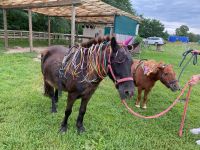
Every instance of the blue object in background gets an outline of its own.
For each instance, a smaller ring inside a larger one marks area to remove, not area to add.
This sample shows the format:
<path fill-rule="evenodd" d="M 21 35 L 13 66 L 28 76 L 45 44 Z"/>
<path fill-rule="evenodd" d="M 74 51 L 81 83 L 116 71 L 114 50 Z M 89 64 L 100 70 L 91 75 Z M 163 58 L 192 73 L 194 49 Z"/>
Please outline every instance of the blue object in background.
<path fill-rule="evenodd" d="M 188 43 L 189 41 L 189 37 L 183 36 L 178 36 L 172 35 L 174 36 L 169 36 L 168 41 L 170 42 L 174 42 L 179 41 L 184 43 Z"/>

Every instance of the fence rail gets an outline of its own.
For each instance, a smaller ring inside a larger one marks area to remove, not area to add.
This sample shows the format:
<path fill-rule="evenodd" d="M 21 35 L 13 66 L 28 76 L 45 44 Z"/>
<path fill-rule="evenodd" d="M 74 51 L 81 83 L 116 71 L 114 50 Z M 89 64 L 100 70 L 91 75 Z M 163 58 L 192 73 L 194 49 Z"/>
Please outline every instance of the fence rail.
<path fill-rule="evenodd" d="M 15 30 L 7 30 L 8 32 L 8 39 L 28 39 L 29 37 L 29 31 Z M 70 40 L 71 36 L 71 34 L 55 33 L 50 33 L 50 39 L 55 39 Z M 42 39 L 40 40 L 45 39 L 43 40 L 48 39 L 48 32 L 39 32 L 33 31 L 33 39 Z M 77 35 L 75 36 L 78 40 L 87 39 L 91 39 L 92 37 L 85 36 L 81 35 Z M 0 39 L 4 39 L 4 30 L 0 30 Z"/>

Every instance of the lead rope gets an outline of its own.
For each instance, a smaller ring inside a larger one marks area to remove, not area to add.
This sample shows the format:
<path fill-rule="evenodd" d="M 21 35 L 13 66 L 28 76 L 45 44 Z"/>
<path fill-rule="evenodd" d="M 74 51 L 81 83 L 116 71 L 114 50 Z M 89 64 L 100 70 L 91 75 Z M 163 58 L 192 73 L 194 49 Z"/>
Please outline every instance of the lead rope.
<path fill-rule="evenodd" d="M 188 83 L 189 82 L 187 82 L 184 87 L 181 91 L 181 92 L 175 100 L 168 108 L 161 112 L 155 115 L 151 116 L 144 116 L 140 114 L 133 111 L 133 109 L 131 109 L 128 105 L 125 100 L 122 100 L 122 102 L 128 110 L 130 114 L 131 113 L 134 117 L 135 116 L 139 118 L 148 119 L 153 119 L 158 118 L 164 115 L 168 112 L 176 105 L 180 98 L 184 93 L 188 86 L 189 86 L 189 88 L 187 95 L 185 104 L 184 109 L 183 115 L 182 116 L 182 120 L 180 126 L 179 132 L 179 136 L 182 137 L 182 133 L 184 125 L 184 123 L 186 116 L 187 109 L 190 95 L 192 89 L 191 85 L 190 87 Z"/>

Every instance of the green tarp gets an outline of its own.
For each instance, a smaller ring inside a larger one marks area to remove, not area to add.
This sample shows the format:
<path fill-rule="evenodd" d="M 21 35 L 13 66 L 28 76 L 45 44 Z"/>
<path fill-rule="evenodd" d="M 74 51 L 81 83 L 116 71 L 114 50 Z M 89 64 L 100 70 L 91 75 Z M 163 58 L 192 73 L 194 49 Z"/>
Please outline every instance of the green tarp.
<path fill-rule="evenodd" d="M 136 27 L 138 23 L 138 22 L 128 17 L 124 16 L 117 16 L 119 15 L 115 16 L 114 25 L 114 33 L 119 34 L 128 35 L 135 36 L 136 31 Z"/>

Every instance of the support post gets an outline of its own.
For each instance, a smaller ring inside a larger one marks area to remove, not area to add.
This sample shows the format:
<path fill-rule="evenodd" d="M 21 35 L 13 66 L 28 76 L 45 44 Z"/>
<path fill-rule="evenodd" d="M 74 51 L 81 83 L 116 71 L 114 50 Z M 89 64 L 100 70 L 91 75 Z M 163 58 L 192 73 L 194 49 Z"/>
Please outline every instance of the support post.
<path fill-rule="evenodd" d="M 8 37 L 7 24 L 7 14 L 6 9 L 3 9 L 3 15 L 4 29 L 4 42 L 5 46 L 4 44 L 6 50 L 7 48 L 8 50 Z"/>
<path fill-rule="evenodd" d="M 28 9 L 29 23 L 29 38 L 30 52 L 34 51 L 33 50 L 33 43 L 32 30 L 32 13 L 31 9 Z"/>
<path fill-rule="evenodd" d="M 50 47 L 51 43 L 51 19 L 48 15 L 48 44 Z"/>
<path fill-rule="evenodd" d="M 71 18 L 71 46 L 74 46 L 75 44 L 75 18 L 76 12 L 75 7 L 73 4 L 72 6 L 71 15 L 72 13 Z"/>

